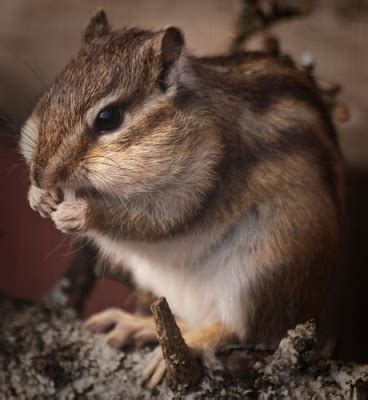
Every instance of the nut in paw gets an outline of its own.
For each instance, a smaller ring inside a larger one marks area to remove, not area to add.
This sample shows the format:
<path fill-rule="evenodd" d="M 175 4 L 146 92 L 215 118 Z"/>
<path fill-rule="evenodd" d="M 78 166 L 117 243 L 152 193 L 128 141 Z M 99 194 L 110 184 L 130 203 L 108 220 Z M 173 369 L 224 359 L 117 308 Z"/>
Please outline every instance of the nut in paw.
<path fill-rule="evenodd" d="M 65 233 L 77 233 L 86 232 L 90 225 L 91 215 L 91 211 L 89 205 L 86 200 L 80 199 L 76 199 L 78 200 L 67 202 L 63 202 L 57 206 L 56 210 L 51 213 L 51 217 L 55 224 L 56 228 Z"/>

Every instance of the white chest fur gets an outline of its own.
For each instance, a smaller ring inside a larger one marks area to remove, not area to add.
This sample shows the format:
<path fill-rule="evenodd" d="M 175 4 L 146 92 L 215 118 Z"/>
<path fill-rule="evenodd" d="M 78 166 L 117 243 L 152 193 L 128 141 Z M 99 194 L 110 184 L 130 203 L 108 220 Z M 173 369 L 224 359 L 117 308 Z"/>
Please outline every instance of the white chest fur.
<path fill-rule="evenodd" d="M 247 297 L 249 285 L 257 273 L 244 244 L 249 242 L 250 238 L 242 226 L 237 226 L 227 233 L 222 235 L 200 237 L 188 236 L 178 239 L 156 243 L 151 243 L 113 240 L 97 232 L 89 234 L 100 248 L 100 250 L 114 262 L 122 265 L 131 272 L 138 286 L 158 296 L 165 296 L 175 315 L 182 319 L 194 327 L 202 326 L 214 320 L 219 320 L 232 327 L 239 335 L 243 336 L 248 312 L 252 310 Z"/>

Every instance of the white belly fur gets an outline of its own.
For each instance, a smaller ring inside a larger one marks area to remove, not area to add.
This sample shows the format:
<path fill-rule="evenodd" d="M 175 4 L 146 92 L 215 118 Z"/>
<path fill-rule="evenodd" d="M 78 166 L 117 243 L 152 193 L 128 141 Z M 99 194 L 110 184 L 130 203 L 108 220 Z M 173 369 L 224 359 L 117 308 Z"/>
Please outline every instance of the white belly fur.
<path fill-rule="evenodd" d="M 182 238 L 153 243 L 113 240 L 104 235 L 97 232 L 92 232 L 88 235 L 96 242 L 103 254 L 107 256 L 114 262 L 121 264 L 132 273 L 138 287 L 150 291 L 157 296 L 165 296 L 175 315 L 195 327 L 203 326 L 215 320 L 221 321 L 236 331 L 240 336 L 244 336 L 246 327 L 246 320 L 251 310 L 251 299 L 247 297 L 249 284 L 255 278 L 258 273 L 249 256 L 245 243 L 250 243 L 255 236 L 250 234 L 249 229 L 244 229 L 244 224 L 239 224 L 224 238 L 216 240 L 208 235 L 202 237 L 186 236 Z"/>

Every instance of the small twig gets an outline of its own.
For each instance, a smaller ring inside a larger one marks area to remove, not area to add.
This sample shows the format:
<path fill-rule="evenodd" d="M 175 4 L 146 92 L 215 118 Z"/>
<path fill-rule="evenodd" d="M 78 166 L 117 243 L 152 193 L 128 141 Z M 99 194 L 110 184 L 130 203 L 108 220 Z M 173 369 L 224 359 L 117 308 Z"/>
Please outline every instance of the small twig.
<path fill-rule="evenodd" d="M 158 338 L 163 354 L 169 374 L 178 384 L 192 385 L 198 382 L 202 374 L 202 370 L 201 366 L 198 362 L 192 355 L 189 348 L 185 342 L 182 336 L 179 328 L 165 298 L 161 297 L 152 303 L 151 310 L 156 326 Z"/>

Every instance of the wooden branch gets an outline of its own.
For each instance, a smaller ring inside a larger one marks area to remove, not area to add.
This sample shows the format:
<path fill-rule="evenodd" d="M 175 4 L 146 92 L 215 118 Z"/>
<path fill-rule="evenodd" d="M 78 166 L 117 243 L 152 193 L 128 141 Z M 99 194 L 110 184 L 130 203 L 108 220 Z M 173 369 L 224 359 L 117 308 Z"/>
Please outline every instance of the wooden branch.
<path fill-rule="evenodd" d="M 86 300 L 94 287 L 96 282 L 96 277 L 94 269 L 97 257 L 97 250 L 87 239 L 79 238 L 74 242 L 73 246 L 77 251 L 63 279 L 67 282 L 65 289 L 65 293 L 68 299 L 68 304 L 71 306 L 80 314 L 82 313 Z"/>
<path fill-rule="evenodd" d="M 286 19 L 308 15 L 313 8 L 314 4 L 313 0 L 311 0 L 300 2 L 287 2 L 280 0 L 266 0 L 262 1 L 256 0 L 242 0 L 242 10 L 235 27 L 230 46 L 230 54 L 236 54 L 242 51 L 242 46 L 250 37 L 259 32 L 265 31 L 267 29 L 276 22 Z"/>
<path fill-rule="evenodd" d="M 150 315 L 150 307 L 155 297 L 150 293 L 141 291 L 136 289 L 130 273 L 118 266 L 114 265 L 99 254 L 97 248 L 85 238 L 79 238 L 74 243 L 75 254 L 65 274 L 46 295 L 47 298 L 52 299 L 55 306 L 62 306 L 69 305 L 80 315 L 82 314 L 86 301 L 94 287 L 98 278 L 107 277 L 117 281 L 125 285 L 134 292 L 136 307 L 136 311 L 141 315 Z"/>
<path fill-rule="evenodd" d="M 348 106 L 342 102 L 338 100 L 339 95 L 341 94 L 342 88 L 340 84 L 327 81 L 319 79 L 315 76 L 315 64 L 313 58 L 309 54 L 301 61 L 300 68 L 312 79 L 313 79 L 324 102 L 330 110 L 331 117 L 336 121 L 342 123 L 349 121 L 350 117 L 350 112 Z"/>
<path fill-rule="evenodd" d="M 198 382 L 202 374 L 202 369 L 200 364 L 192 355 L 189 348 L 185 342 L 182 336 L 179 328 L 165 298 L 161 297 L 152 304 L 151 309 L 156 326 L 158 338 L 163 354 L 169 374 L 178 384 L 193 385 Z"/>
<path fill-rule="evenodd" d="M 220 356 L 226 370 L 213 373 L 205 370 L 203 377 L 195 388 L 187 387 L 170 388 L 164 383 L 155 388 L 154 394 L 147 386 L 141 384 L 143 371 L 150 355 L 149 348 L 136 350 L 132 349 L 123 352 L 109 347 L 103 338 L 86 330 L 71 308 L 48 303 L 37 304 L 21 301 L 10 301 L 0 295 L 0 399 L 7 399 L 185 399 L 246 399 L 250 398 L 305 399 L 345 398 L 366 399 L 368 387 L 368 365 L 320 360 L 318 356 L 316 330 L 310 322 L 290 330 L 275 353 L 237 347 L 225 349 Z"/>
<path fill-rule="evenodd" d="M 298 1 L 266 0 L 242 0 L 242 9 L 236 24 L 232 40 L 229 49 L 230 55 L 236 55 L 245 52 L 243 48 L 249 38 L 258 33 L 258 41 L 256 50 L 271 55 L 300 68 L 307 75 L 314 81 L 323 100 L 330 112 L 331 117 L 336 121 L 342 123 L 347 122 L 350 118 L 350 113 L 347 105 L 338 100 L 341 89 L 340 85 L 321 81 L 315 77 L 315 66 L 313 58 L 308 53 L 300 63 L 296 63 L 288 54 L 281 53 L 278 39 L 268 31 L 269 26 L 283 19 L 293 17 L 299 17 L 307 15 L 313 10 L 314 5 L 314 1 L 310 0 L 305 2 Z"/>

